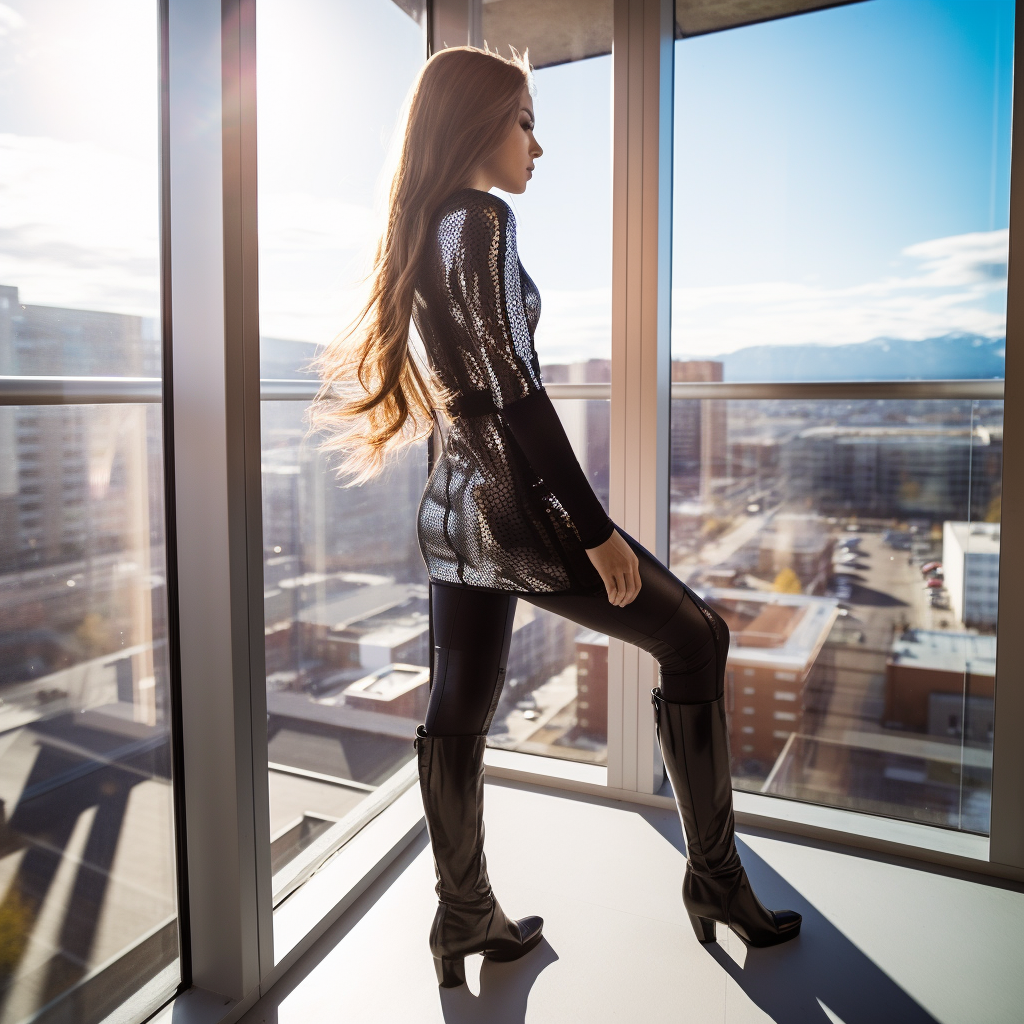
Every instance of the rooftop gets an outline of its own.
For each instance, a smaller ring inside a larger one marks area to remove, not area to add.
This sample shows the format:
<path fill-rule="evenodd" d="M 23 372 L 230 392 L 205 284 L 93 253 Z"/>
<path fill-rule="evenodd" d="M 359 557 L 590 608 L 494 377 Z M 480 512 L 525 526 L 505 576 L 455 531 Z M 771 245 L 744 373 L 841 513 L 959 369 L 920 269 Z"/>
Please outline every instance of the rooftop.
<path fill-rule="evenodd" d="M 977 523 L 946 521 L 944 525 L 944 533 L 951 533 L 960 549 L 970 555 L 998 555 L 1000 550 L 1000 523 Z"/>
<path fill-rule="evenodd" d="M 996 659 L 996 636 L 962 632 L 932 631 L 916 629 L 907 631 L 893 642 L 889 663 L 939 671 L 960 673 L 966 671 L 969 664 L 971 674 L 994 676 Z"/>
<path fill-rule="evenodd" d="M 730 662 L 739 665 L 765 665 L 779 670 L 804 671 L 811 665 L 828 636 L 838 613 L 838 601 L 830 598 L 800 594 L 788 594 L 733 588 L 708 588 L 701 596 L 728 622 L 732 640 L 729 655 Z"/>

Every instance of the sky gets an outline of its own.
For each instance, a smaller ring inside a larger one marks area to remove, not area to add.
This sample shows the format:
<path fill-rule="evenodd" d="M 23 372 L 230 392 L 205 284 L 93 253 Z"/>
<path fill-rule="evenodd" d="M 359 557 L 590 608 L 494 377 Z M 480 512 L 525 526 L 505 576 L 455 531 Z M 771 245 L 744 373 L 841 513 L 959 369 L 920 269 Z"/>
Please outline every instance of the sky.
<path fill-rule="evenodd" d="M 0 3 L 0 283 L 19 287 L 24 302 L 157 316 L 159 239 L 157 5 L 130 0 L 5 0 Z"/>
<path fill-rule="evenodd" d="M 673 293 L 673 351 L 680 358 L 710 357 L 752 344 L 799 342 L 835 344 L 881 337 L 924 338 L 961 330 L 996 337 L 1004 331 L 1011 59 L 1013 6 L 1010 0 L 872 0 L 861 3 L 676 43 Z M 156 4 L 129 0 L 0 0 L 0 282 L 21 288 L 22 301 L 155 315 L 158 309 Z M 389 0 L 258 0 L 261 329 L 265 335 L 326 343 L 353 312 L 380 221 L 380 184 L 404 97 L 423 59 L 423 29 Z M 537 137 L 545 150 L 526 194 L 506 197 L 517 216 L 520 256 L 541 290 L 544 308 L 536 344 L 543 363 L 610 355 L 611 195 L 611 57 L 536 72 Z"/>
<path fill-rule="evenodd" d="M 791 343 L 839 344 L 885 337 L 917 339 L 961 331 L 996 337 L 1004 333 L 1013 6 L 1008 0 L 875 0 L 676 43 L 673 353 L 698 358 L 757 344 Z"/>

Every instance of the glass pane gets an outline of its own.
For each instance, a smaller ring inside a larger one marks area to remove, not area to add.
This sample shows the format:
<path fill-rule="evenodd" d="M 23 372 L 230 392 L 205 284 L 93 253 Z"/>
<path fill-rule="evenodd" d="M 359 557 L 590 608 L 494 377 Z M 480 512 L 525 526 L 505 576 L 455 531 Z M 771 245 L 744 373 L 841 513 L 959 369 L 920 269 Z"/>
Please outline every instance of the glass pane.
<path fill-rule="evenodd" d="M 517 242 L 522 263 L 541 291 L 543 309 L 535 340 L 544 382 L 610 382 L 611 344 L 611 56 L 600 56 L 535 71 L 536 137 L 544 152 L 537 162 L 534 177 L 523 195 L 500 194 L 514 210 L 517 221 Z"/>
<path fill-rule="evenodd" d="M 425 713 L 429 679 L 427 581 L 415 534 L 416 511 L 427 477 L 426 445 L 415 447 L 382 478 L 360 488 L 342 487 L 308 435 L 304 414 L 314 383 L 291 400 L 262 402 L 265 605 L 272 863 L 275 902 L 285 898 L 343 839 L 362 806 L 414 756 L 411 740 Z M 399 111 L 426 54 L 424 3 L 384 0 L 260 0 L 257 7 L 261 367 L 263 378 L 312 378 L 308 365 L 318 347 L 327 344 L 353 318 L 377 237 L 376 196 Z"/>
<path fill-rule="evenodd" d="M 502 749 L 600 764 L 607 764 L 608 637 L 518 599 L 505 686 L 490 727 L 488 745 Z M 608 504 L 610 403 L 604 400 L 561 400 L 553 402 L 583 469 L 607 511 Z"/>
<path fill-rule="evenodd" d="M 519 256 L 541 292 L 543 308 L 535 339 L 544 384 L 608 383 L 611 379 L 611 57 L 602 55 L 535 70 L 536 138 L 545 151 L 524 195 L 501 194 L 516 213 Z M 600 764 L 607 764 L 607 638 L 519 599 L 505 688 L 491 724 L 489 746 Z M 534 19 L 519 18 L 515 25 L 500 22 L 501 11 L 491 12 L 499 38 L 509 38 L 516 46 L 563 60 L 610 46 L 611 3 L 593 5 L 593 24 L 545 38 L 545 33 L 561 15 L 557 4 L 537 5 Z M 610 412 L 608 401 L 567 400 L 554 402 L 581 464 L 607 509 Z M 567 52 L 554 53 L 551 38 L 562 44 L 572 38 Z"/>
<path fill-rule="evenodd" d="M 726 683 L 735 786 L 742 789 L 985 833 L 989 825 L 998 577 L 1003 403 L 947 400 L 779 401 L 673 401 L 671 568 L 727 619 L 732 636 Z"/>
<path fill-rule="evenodd" d="M 672 350 L 676 360 L 718 360 L 725 381 L 846 380 L 926 378 L 999 378 L 1004 375 L 1005 321 L 1014 4 L 1009 0 L 875 0 L 676 42 Z"/>
<path fill-rule="evenodd" d="M 0 978 L 0 1020 L 58 1019 L 93 1024 L 118 1009 L 123 1020 L 142 1020 L 173 993 L 180 981 L 168 673 L 159 303 L 158 4 L 12 0 L 0 9 L 0 332 Z M 87 405 L 53 405 L 16 378 L 39 376 L 149 377 L 134 396 L 123 392 Z"/>

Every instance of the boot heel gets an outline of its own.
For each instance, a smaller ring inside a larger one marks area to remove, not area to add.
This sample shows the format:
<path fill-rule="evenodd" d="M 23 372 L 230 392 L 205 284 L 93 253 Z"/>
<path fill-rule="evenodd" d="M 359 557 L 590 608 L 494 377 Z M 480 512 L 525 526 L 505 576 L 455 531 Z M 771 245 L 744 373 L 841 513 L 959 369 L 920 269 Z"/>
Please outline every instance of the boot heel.
<path fill-rule="evenodd" d="M 434 957 L 434 964 L 439 986 L 447 988 L 457 987 L 464 984 L 466 980 L 465 973 L 465 964 L 463 958 L 456 958 Z"/>
<path fill-rule="evenodd" d="M 691 924 L 698 939 L 701 943 L 710 943 L 716 941 L 716 922 L 712 919 L 700 917 L 697 915 L 689 915 Z"/>

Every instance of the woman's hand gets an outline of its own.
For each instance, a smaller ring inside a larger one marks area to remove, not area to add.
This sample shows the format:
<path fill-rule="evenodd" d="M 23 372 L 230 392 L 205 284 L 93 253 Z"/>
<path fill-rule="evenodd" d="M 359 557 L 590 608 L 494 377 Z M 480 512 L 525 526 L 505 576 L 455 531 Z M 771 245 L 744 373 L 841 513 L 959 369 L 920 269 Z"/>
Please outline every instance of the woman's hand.
<path fill-rule="evenodd" d="M 600 575 L 606 589 L 609 602 L 618 607 L 622 607 L 632 602 L 639 593 L 641 586 L 638 559 L 632 549 L 618 531 L 614 530 L 610 538 L 596 547 L 586 549 L 587 554 Z"/>

